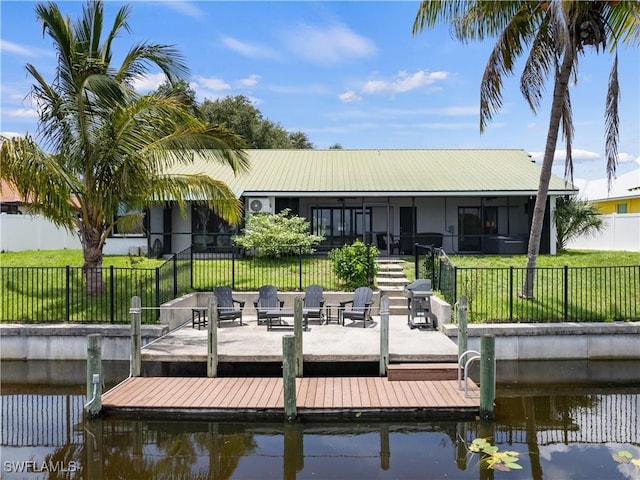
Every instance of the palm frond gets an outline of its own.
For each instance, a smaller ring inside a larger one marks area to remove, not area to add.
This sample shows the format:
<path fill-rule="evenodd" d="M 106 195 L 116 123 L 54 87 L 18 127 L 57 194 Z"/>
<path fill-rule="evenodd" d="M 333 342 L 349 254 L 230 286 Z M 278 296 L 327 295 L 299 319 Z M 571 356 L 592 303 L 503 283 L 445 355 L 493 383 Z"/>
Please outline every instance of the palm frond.
<path fill-rule="evenodd" d="M 520 84 L 520 90 L 533 112 L 537 112 L 541 102 L 546 82 L 551 72 L 555 71 L 555 66 L 557 63 L 557 51 L 554 37 L 552 33 L 552 27 L 550 23 L 550 16 L 545 16 L 536 35 L 522 73 Z"/>
<path fill-rule="evenodd" d="M 451 22 L 462 13 L 469 3 L 464 0 L 453 0 L 449 1 L 433 0 L 425 0 L 420 3 L 413 25 L 412 34 L 416 35 L 427 28 L 432 27 L 440 21 L 447 23 Z"/>
<path fill-rule="evenodd" d="M 618 79 L 618 57 L 616 52 L 609 78 L 606 102 L 605 117 L 605 136 L 606 168 L 608 180 L 608 187 L 609 191 L 617 168 L 618 156 L 619 122 L 618 104 L 620 99 L 620 91 Z"/>
<path fill-rule="evenodd" d="M 565 141 L 565 148 L 566 152 L 565 161 L 565 169 L 564 173 L 565 179 L 569 179 L 569 181 L 573 182 L 573 171 L 572 148 L 574 133 L 572 110 L 570 95 L 570 90 L 567 88 L 564 96 L 562 108 L 562 117 L 561 115 L 562 123 L 562 134 Z"/>
<path fill-rule="evenodd" d="M 152 198 L 157 202 L 163 202 L 171 200 L 176 201 L 181 210 L 185 212 L 189 201 L 199 204 L 206 204 L 211 208 L 223 219 L 233 225 L 238 224 L 242 218 L 241 203 L 226 183 L 207 176 L 208 175 L 184 175 L 158 176 L 153 178 L 151 188 Z"/>
<path fill-rule="evenodd" d="M 175 82 L 189 74 L 189 70 L 182 55 L 177 49 L 170 45 L 148 44 L 140 43 L 131 48 L 127 53 L 119 69 L 115 74 L 115 79 L 120 82 L 130 83 L 134 78 L 142 76 L 150 71 L 150 66 L 153 65 L 160 68 L 170 82 Z"/>

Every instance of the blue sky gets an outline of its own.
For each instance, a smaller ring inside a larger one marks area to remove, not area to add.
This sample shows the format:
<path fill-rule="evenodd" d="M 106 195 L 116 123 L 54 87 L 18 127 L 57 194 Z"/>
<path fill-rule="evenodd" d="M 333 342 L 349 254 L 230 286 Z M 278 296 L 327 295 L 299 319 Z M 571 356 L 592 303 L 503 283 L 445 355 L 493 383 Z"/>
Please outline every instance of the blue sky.
<path fill-rule="evenodd" d="M 303 130 L 317 149 L 339 144 L 344 148 L 522 148 L 541 162 L 546 135 L 552 86 L 548 86 L 545 100 L 536 116 L 532 113 L 519 91 L 519 71 L 505 81 L 503 108 L 483 134 L 479 134 L 479 85 L 493 42 L 489 40 L 465 45 L 453 39 L 444 25 L 412 37 L 411 30 L 419 3 L 414 1 L 274 2 L 137 1 L 128 3 L 132 6 L 131 33 L 117 38 L 115 46 L 120 55 L 138 41 L 176 45 L 190 69 L 190 81 L 200 100 L 241 94 L 250 98 L 266 117 L 291 131 Z M 36 21 L 33 2 L 3 0 L 0 4 L 1 26 L 1 133 L 11 135 L 37 131 L 36 109 L 27 97 L 31 83 L 24 66 L 32 62 L 48 80 L 52 79 L 56 57 L 49 38 L 42 37 L 42 28 Z M 571 90 L 575 129 L 574 152 L 575 177 L 587 179 L 605 177 L 604 136 L 604 109 L 607 83 L 613 57 L 591 52 L 581 59 L 577 84 Z M 618 51 L 621 89 L 620 115 L 619 174 L 637 168 L 640 161 L 640 50 L 623 47 Z M 140 80 L 137 88 L 142 92 L 155 88 L 164 80 L 159 74 Z M 58 2 L 62 11 L 77 19 L 83 2 Z M 110 26 L 120 2 L 106 2 L 106 25 Z M 564 145 L 559 144 L 555 173 L 563 175 Z"/>

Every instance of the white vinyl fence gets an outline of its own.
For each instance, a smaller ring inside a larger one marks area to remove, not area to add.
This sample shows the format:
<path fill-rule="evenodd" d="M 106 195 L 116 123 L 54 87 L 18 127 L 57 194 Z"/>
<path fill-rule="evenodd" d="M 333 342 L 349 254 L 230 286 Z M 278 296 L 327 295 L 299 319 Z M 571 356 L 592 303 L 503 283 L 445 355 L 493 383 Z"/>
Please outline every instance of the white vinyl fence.
<path fill-rule="evenodd" d="M 603 231 L 592 236 L 582 236 L 568 242 L 567 248 L 571 249 L 594 250 L 631 251 L 640 251 L 640 214 L 610 214 L 600 216 L 603 220 Z"/>
<path fill-rule="evenodd" d="M 81 244 L 78 237 L 56 226 L 44 217 L 37 215 L 0 214 L 0 252 L 10 252 L 30 250 L 38 250 L 81 249 Z M 104 250 L 105 255 L 146 254 L 147 238 L 138 236 L 131 237 L 115 237 L 108 240 Z"/>

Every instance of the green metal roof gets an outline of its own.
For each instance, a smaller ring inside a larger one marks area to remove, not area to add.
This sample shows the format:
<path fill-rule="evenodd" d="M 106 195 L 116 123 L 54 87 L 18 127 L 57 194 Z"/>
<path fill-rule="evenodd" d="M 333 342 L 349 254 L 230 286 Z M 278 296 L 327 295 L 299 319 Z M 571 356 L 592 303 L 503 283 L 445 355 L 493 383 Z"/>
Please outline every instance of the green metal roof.
<path fill-rule="evenodd" d="M 507 149 L 483 150 L 351 150 L 332 149 L 328 150 L 247 150 L 251 166 L 249 172 L 235 178 L 230 168 L 214 163 L 209 163 L 198 157 L 192 165 L 179 165 L 168 171 L 175 174 L 204 173 L 227 183 L 238 196 L 257 195 L 333 196 L 338 195 L 373 196 L 441 196 L 468 195 L 488 193 L 507 195 L 536 195 L 538 187 L 540 170 L 525 150 Z M 557 176 L 551 176 L 549 194 L 561 194 L 576 193 L 575 188 Z"/>

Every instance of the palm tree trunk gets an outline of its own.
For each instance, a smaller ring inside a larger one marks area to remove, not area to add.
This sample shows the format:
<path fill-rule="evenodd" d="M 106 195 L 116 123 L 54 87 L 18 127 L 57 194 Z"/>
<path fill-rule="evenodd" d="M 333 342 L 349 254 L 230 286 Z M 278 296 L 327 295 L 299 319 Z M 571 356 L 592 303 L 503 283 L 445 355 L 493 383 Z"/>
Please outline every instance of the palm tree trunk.
<path fill-rule="evenodd" d="M 90 228 L 81 227 L 80 234 L 82 242 L 84 262 L 83 269 L 86 281 L 86 294 L 94 296 L 103 294 L 105 291 L 105 287 L 102 274 L 102 260 L 103 256 L 101 240 L 102 236 L 101 232 L 96 227 L 88 227 Z"/>
<path fill-rule="evenodd" d="M 537 261 L 539 253 L 549 186 L 554 158 L 563 111 L 563 107 L 568 89 L 568 84 L 575 58 L 575 49 L 569 44 L 566 49 L 560 71 L 556 73 L 552 105 L 544 155 L 532 220 L 528 246 L 526 272 L 524 282 L 520 296 L 529 299 L 533 299 L 534 285 Z"/>

